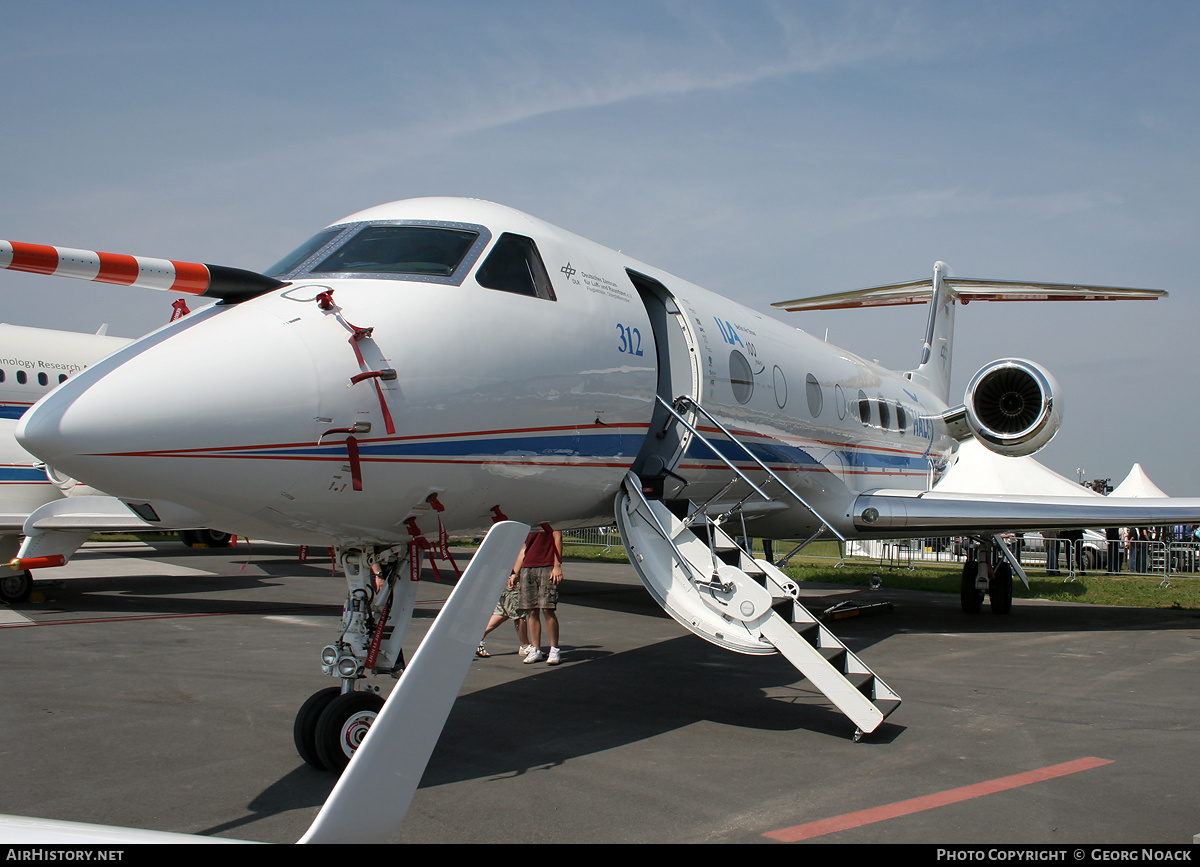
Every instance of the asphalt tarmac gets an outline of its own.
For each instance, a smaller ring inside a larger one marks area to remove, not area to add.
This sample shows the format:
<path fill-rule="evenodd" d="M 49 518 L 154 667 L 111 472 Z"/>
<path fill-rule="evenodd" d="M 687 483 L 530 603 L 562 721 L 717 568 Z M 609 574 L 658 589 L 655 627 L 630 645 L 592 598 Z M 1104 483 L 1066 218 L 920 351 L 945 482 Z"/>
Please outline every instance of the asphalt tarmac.
<path fill-rule="evenodd" d="M 817 612 L 847 598 L 894 603 L 891 611 L 836 621 L 831 628 L 905 700 L 877 732 L 856 744 L 853 726 L 779 657 L 742 657 L 705 644 L 662 614 L 629 567 L 568 561 L 561 603 L 563 665 L 522 665 L 507 624 L 487 642 L 494 656 L 474 662 L 406 819 L 392 840 L 423 843 L 758 842 L 997 844 L 1190 843 L 1200 830 L 1200 613 L 1183 611 L 1105 608 L 1017 599 L 1011 617 L 963 616 L 956 597 L 888 589 L 870 591 L 806 584 L 805 602 Z M 303 835 L 335 781 L 305 765 L 293 749 L 292 718 L 308 694 L 333 683 L 319 672 L 319 649 L 335 637 L 344 589 L 325 553 L 301 563 L 295 547 L 258 544 L 222 550 L 109 543 L 89 546 L 65 568 L 42 572 L 31 603 L 0 609 L 0 812 L 270 842 L 291 842 Z M 426 573 L 405 651 L 409 657 L 451 588 Z"/>

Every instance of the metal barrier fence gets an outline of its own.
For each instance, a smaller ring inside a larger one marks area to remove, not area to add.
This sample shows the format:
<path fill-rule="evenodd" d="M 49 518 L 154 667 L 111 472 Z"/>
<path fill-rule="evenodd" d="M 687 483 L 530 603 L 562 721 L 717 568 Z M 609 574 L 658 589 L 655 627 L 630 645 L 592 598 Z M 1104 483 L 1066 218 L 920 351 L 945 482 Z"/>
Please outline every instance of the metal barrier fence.
<path fill-rule="evenodd" d="M 563 540 L 564 544 L 601 547 L 605 552 L 615 549 L 623 549 L 623 542 L 615 526 L 563 530 Z"/>
<path fill-rule="evenodd" d="M 1069 578 L 1079 574 L 1153 574 L 1162 576 L 1164 580 L 1173 575 L 1200 575 L 1200 542 L 1172 541 L 1113 541 L 1091 538 L 1072 540 L 1042 537 L 1038 534 L 1004 538 L 1023 567 Z M 818 543 L 801 553 L 809 559 L 828 559 L 837 563 L 866 560 L 884 568 L 912 568 L 921 563 L 961 563 L 966 559 L 967 543 L 958 538 L 853 541 L 834 547 L 833 543 Z M 605 552 L 623 548 L 621 537 L 614 526 L 563 531 L 564 544 L 601 547 Z M 785 554 L 797 542 L 777 539 L 772 547 L 775 558 Z"/>

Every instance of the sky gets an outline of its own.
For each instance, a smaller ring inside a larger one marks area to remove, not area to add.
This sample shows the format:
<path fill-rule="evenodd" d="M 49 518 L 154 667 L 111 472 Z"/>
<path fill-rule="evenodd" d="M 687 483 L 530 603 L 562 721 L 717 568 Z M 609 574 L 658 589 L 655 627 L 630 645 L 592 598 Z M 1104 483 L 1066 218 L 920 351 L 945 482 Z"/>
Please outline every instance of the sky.
<path fill-rule="evenodd" d="M 1171 496 L 1200 496 L 1195 385 L 1200 299 L 1194 280 L 1200 245 L 1200 4 L 1189 2 L 708 2 L 704 0 L 440 2 L 19 2 L 0 0 L 6 42 L 0 68 L 0 239 L 265 269 L 319 228 L 373 204 L 423 195 L 466 195 L 510 205 L 630 255 L 899 370 L 916 366 L 925 319 L 923 307 L 789 314 L 772 311 L 770 302 L 928 277 L 939 259 L 957 276 L 1167 289 L 1167 300 L 1137 303 L 973 304 L 957 315 L 952 403 L 978 368 L 1003 356 L 1029 357 L 1052 371 L 1063 390 L 1064 428 L 1037 458 L 1064 476 L 1121 480 L 1135 461 Z M 161 293 L 5 272 L 0 275 L 0 322 L 138 337 L 169 319 L 171 299 Z"/>

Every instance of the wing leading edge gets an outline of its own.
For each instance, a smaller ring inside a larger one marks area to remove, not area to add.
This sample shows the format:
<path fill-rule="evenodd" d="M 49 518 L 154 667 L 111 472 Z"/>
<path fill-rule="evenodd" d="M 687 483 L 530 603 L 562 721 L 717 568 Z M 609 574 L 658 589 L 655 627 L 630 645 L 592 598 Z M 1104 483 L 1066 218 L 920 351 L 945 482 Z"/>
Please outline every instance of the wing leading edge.
<path fill-rule="evenodd" d="M 929 491 L 881 490 L 860 494 L 855 500 L 852 515 L 855 527 L 866 538 L 928 536 L 1034 530 L 1187 524 L 1200 524 L 1200 498 L 1169 498 L 1161 499 L 969 494 Z"/>

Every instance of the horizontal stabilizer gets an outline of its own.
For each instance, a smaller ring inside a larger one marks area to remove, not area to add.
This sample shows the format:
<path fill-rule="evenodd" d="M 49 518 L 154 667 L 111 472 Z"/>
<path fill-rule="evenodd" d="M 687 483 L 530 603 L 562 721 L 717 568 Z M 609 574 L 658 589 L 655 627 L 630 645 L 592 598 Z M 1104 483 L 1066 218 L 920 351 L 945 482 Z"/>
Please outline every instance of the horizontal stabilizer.
<path fill-rule="evenodd" d="M 964 304 L 976 300 L 998 301 L 1097 300 L 1154 300 L 1167 297 L 1167 292 L 1161 290 L 1013 281 L 997 281 L 943 276 L 942 281 L 952 296 L 961 299 Z M 806 310 L 826 310 L 927 303 L 933 293 L 933 279 L 929 279 L 773 303 L 773 307 L 791 312 Z"/>

